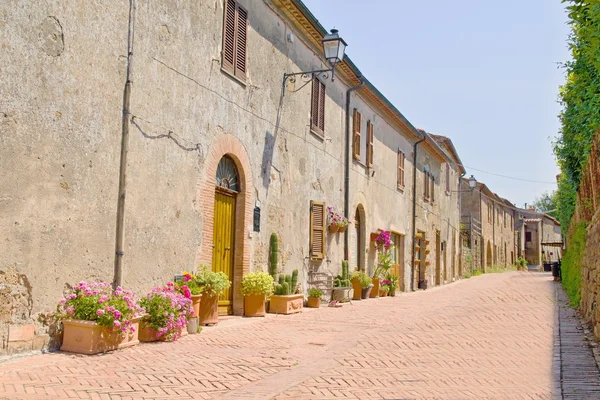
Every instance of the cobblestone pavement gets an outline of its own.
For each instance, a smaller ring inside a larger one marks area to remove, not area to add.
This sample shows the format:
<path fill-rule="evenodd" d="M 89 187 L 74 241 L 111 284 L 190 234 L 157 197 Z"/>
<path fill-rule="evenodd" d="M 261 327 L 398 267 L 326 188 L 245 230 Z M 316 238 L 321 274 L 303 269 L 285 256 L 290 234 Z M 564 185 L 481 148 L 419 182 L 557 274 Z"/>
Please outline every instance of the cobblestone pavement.
<path fill-rule="evenodd" d="M 229 318 L 197 335 L 190 335 L 175 343 L 153 343 L 96 356 L 84 356 L 58 352 L 0 363 L 0 399 L 53 399 L 74 398 L 89 399 L 180 398 L 266 399 L 341 398 L 377 399 L 560 399 L 560 373 L 554 344 L 557 330 L 557 313 L 554 284 L 549 274 L 521 272 L 479 276 L 440 287 L 399 296 L 359 301 L 336 308 L 311 309 L 292 316 L 270 315 L 266 318 Z"/>

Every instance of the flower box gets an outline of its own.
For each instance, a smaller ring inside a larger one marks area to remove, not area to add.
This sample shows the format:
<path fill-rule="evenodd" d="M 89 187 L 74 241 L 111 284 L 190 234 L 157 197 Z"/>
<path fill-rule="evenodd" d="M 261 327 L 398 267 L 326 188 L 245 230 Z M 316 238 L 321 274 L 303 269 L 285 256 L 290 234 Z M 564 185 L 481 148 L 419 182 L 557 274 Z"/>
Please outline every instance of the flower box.
<path fill-rule="evenodd" d="M 272 295 L 270 298 L 270 304 L 269 313 L 280 314 L 292 314 L 297 313 L 302 311 L 304 299 L 304 294 L 295 294 L 293 295 Z"/>
<path fill-rule="evenodd" d="M 63 337 L 63 342 L 60 350 L 70 352 L 90 355 L 133 346 L 139 343 L 138 335 L 140 316 L 131 320 L 131 325 L 133 332 L 124 333 L 120 330 L 109 331 L 109 329 L 100 325 L 93 321 L 66 319 L 62 321 L 64 330 Z"/>

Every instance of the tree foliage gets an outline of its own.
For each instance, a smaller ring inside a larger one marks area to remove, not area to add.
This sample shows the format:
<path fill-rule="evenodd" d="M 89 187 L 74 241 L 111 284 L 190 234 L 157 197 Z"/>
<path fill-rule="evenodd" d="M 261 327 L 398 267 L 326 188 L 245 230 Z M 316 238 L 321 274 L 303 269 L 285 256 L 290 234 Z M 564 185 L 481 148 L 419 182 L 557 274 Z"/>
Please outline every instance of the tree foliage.
<path fill-rule="evenodd" d="M 557 197 L 558 216 L 565 228 L 574 212 L 576 195 L 581 179 L 583 168 L 587 161 L 591 146 L 593 136 L 600 124 L 600 0 L 563 0 L 567 5 L 569 21 L 572 30 L 569 40 L 572 60 L 564 64 L 567 74 L 567 80 L 560 90 L 560 102 L 563 107 L 560 117 L 561 123 L 561 131 L 554 143 L 554 150 L 562 175 L 560 179 Z"/>
<path fill-rule="evenodd" d="M 556 202 L 557 197 L 557 193 L 558 192 L 554 191 L 550 193 L 546 191 L 541 194 L 540 196 L 535 198 L 532 204 L 540 211 L 545 213 L 553 217 L 556 217 L 557 201 Z"/>

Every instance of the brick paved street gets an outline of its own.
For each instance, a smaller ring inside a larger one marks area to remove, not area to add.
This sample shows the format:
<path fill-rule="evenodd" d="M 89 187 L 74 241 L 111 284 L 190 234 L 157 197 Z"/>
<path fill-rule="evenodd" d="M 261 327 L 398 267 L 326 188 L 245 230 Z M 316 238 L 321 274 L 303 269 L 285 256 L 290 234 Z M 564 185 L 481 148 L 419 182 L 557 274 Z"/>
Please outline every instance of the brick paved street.
<path fill-rule="evenodd" d="M 439 288 L 388 298 L 354 302 L 341 308 L 323 308 L 292 316 L 269 316 L 265 319 L 232 318 L 221 322 L 217 327 L 207 328 L 199 335 L 188 336 L 175 343 L 144 344 L 125 350 L 97 356 L 82 356 L 65 353 L 55 353 L 16 360 L 0 364 L 0 398 L 63 399 L 201 398 L 254 399 L 268 398 L 451 399 L 554 399 L 560 390 L 555 362 L 554 338 L 556 322 L 555 291 L 550 275 L 524 272 L 512 272 L 475 277 Z"/>

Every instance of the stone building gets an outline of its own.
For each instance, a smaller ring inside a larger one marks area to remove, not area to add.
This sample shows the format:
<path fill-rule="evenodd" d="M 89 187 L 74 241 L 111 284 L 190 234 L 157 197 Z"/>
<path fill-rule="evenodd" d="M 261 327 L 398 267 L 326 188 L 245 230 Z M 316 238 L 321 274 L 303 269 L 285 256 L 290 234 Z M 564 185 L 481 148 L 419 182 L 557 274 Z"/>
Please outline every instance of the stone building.
<path fill-rule="evenodd" d="M 184 2 L 135 0 L 117 5 L 108 1 L 77 3 L 12 0 L 0 13 L 0 93 L 0 161 L 2 194 L 0 198 L 0 284 L 6 276 L 9 305 L 0 317 L 1 351 L 41 347 L 48 328 L 44 313 L 53 310 L 65 287 L 77 281 L 116 281 L 140 294 L 204 263 L 229 275 L 234 285 L 220 300 L 221 313 L 241 315 L 244 310 L 239 281 L 249 270 L 266 270 L 270 234 L 278 234 L 281 273 L 298 269 L 304 292 L 312 285 L 328 285 L 346 258 L 358 269 L 372 271 L 377 256 L 369 236 L 379 229 L 391 230 L 396 247 L 394 258 L 403 290 L 416 289 L 420 280 L 438 285 L 458 277 L 459 175 L 464 173 L 452 144 L 417 130 L 364 76 L 348 57 L 335 69 L 335 82 L 330 74 L 298 75 L 282 84 L 284 74 L 328 68 L 320 43 L 326 31 L 299 0 L 237 0 Z M 344 234 L 327 232 L 327 207 L 333 207 L 354 222 Z M 125 199 L 122 228 L 118 220 L 118 199 Z M 115 232 L 123 232 L 123 246 L 115 245 Z M 412 237 L 418 232 L 421 244 L 417 252 Z"/>
<path fill-rule="evenodd" d="M 478 182 L 474 190 L 470 190 L 467 179 L 463 178 L 461 182 L 461 219 L 466 235 L 469 239 L 466 244 L 472 257 L 473 267 L 485 271 L 487 267 L 498 266 L 505 267 L 512 264 L 516 260 L 515 231 L 515 207 L 507 200 L 493 193 L 484 183 Z"/>
<path fill-rule="evenodd" d="M 560 223 L 552 217 L 542 212 L 538 212 L 533 205 L 528 209 L 516 209 L 516 230 L 518 238 L 517 242 L 518 248 L 518 254 L 526 259 L 528 264 L 532 268 L 543 268 L 543 264 L 546 264 L 561 260 L 562 254 L 562 233 Z"/>

